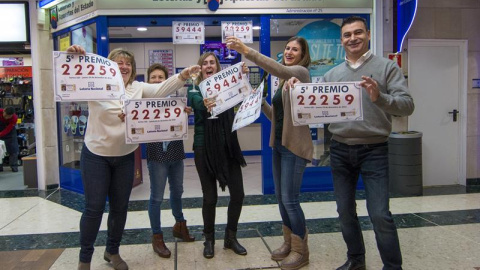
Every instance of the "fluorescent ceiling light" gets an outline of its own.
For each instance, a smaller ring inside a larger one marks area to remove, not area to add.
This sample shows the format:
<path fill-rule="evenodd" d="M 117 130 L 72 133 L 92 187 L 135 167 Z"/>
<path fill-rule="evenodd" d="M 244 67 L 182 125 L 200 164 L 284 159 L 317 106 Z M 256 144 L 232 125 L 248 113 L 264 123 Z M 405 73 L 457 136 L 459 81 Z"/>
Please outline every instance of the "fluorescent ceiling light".
<path fill-rule="evenodd" d="M 143 32 L 149 30 L 145 27 L 139 27 L 138 26 L 137 31 L 139 31 Z"/>
<path fill-rule="evenodd" d="M 262 28 L 259 26 L 253 26 L 252 29 L 255 30 L 259 30 Z"/>

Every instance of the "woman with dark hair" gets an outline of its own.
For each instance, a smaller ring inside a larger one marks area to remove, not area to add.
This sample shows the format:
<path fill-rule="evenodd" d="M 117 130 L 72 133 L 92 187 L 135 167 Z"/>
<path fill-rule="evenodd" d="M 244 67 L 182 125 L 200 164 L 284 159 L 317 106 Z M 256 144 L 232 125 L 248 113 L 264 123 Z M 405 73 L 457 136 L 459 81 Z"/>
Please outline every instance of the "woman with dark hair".
<path fill-rule="evenodd" d="M 281 64 L 247 46 L 241 41 L 234 37 L 227 37 L 226 42 L 228 48 L 235 50 L 262 68 L 267 72 L 279 78 L 280 82 L 279 90 L 273 95 L 271 107 L 265 100 L 262 104 L 262 111 L 271 121 L 270 145 L 272 149 L 273 175 L 276 195 L 283 224 L 284 242 L 281 247 L 273 251 L 271 258 L 276 261 L 281 261 L 281 269 L 299 269 L 309 263 L 308 236 L 305 217 L 299 201 L 300 190 L 304 171 L 307 163 L 312 161 L 313 147 L 309 126 L 293 126 L 291 115 L 291 101 L 285 82 L 292 77 L 298 78 L 303 82 L 310 82 L 308 67 L 311 61 L 307 42 L 304 38 L 295 36 L 288 40 L 285 47 Z"/>
<path fill-rule="evenodd" d="M 190 87 L 188 97 L 189 103 L 194 110 L 195 123 L 194 128 L 194 142 L 193 147 L 196 167 L 201 183 L 203 195 L 202 216 L 203 216 L 205 241 L 203 254 L 205 258 L 213 258 L 214 254 L 216 205 L 218 197 L 216 181 L 223 191 L 228 186 L 230 197 L 228 208 L 227 226 L 225 232 L 224 247 L 233 250 L 237 255 L 247 255 L 246 249 L 238 243 L 236 236 L 238 223 L 242 208 L 244 196 L 244 188 L 241 167 L 245 167 L 246 165 L 238 140 L 236 131 L 231 133 L 234 117 L 234 112 L 232 108 L 218 115 L 218 119 L 207 119 L 210 115 L 205 104 L 209 105 L 207 99 L 203 98 L 200 92 L 192 91 L 194 87 Z M 199 90 L 198 86 L 200 82 L 221 70 L 218 58 L 211 51 L 201 55 L 198 61 L 201 71 L 195 82 L 194 89 Z M 243 72 L 245 73 L 247 69 L 244 65 Z"/>
<path fill-rule="evenodd" d="M 172 230 L 173 236 L 182 239 L 187 242 L 191 242 L 195 240 L 189 233 L 182 210 L 182 202 L 184 171 L 184 162 L 185 156 L 183 140 L 147 143 L 147 162 L 150 178 L 150 197 L 148 211 L 152 232 L 152 246 L 154 251 L 162 258 L 169 258 L 171 254 L 170 250 L 167 248 L 163 239 L 163 233 L 161 229 L 161 205 L 164 198 L 164 193 L 167 181 L 168 180 L 170 191 L 170 205 L 176 222 Z M 150 66 L 147 71 L 148 83 L 163 83 L 168 77 L 168 69 L 162 65 L 157 63 Z"/>
<path fill-rule="evenodd" d="M 85 197 L 85 208 L 80 221 L 80 251 L 78 269 L 90 269 L 92 256 L 94 251 L 94 244 L 101 224 L 107 197 L 109 202 L 109 210 L 107 226 L 107 241 L 104 256 L 105 260 L 112 263 L 114 269 L 128 269 L 128 264 L 119 256 L 119 248 L 126 221 L 129 197 L 131 192 L 134 176 L 134 151 L 138 148 L 138 144 L 125 144 L 125 124 L 120 117 L 122 113 L 123 102 L 119 100 L 110 101 L 89 101 L 88 127 L 85 136 L 85 144 L 82 150 L 80 160 L 81 173 Z M 118 48 L 111 51 L 108 58 L 118 64 L 124 83 L 127 98 L 131 99 L 164 97 L 173 93 L 184 85 L 186 79 L 200 68 L 199 66 L 192 66 L 181 71 L 177 76 L 173 76 L 161 84 L 151 84 L 135 81 L 136 71 L 136 65 L 133 53 L 127 50 Z M 72 45 L 66 52 L 85 54 L 85 49 L 77 45 Z"/>

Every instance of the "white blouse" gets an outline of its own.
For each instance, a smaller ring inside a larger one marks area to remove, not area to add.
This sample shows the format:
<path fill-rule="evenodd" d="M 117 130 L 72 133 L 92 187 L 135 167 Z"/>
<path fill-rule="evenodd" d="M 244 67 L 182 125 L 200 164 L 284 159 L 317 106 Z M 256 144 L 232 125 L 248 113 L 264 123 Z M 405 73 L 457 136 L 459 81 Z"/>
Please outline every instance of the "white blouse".
<path fill-rule="evenodd" d="M 88 101 L 89 109 L 88 124 L 85 137 L 85 143 L 88 149 L 94 154 L 102 156 L 123 156 L 135 151 L 139 144 L 125 144 L 125 133 L 126 129 L 125 124 L 118 116 L 122 111 L 123 105 L 119 99 L 112 101 Z M 126 87 L 126 97 L 129 99 L 152 98 L 159 98 L 168 96 L 184 86 L 185 81 L 181 80 L 180 75 L 173 75 L 161 84 L 151 84 L 135 81 Z"/>

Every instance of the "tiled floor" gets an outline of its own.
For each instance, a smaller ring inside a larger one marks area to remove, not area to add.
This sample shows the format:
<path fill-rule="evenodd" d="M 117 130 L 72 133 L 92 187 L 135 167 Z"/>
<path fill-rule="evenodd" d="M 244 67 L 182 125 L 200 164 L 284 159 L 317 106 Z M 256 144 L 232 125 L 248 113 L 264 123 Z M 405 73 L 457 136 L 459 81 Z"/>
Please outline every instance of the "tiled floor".
<path fill-rule="evenodd" d="M 230 250 L 223 250 L 223 233 L 226 222 L 226 207 L 229 197 L 221 197 L 218 204 L 217 217 L 215 257 L 209 260 L 203 258 L 201 203 L 201 191 L 193 161 L 187 159 L 185 169 L 185 186 L 184 213 L 192 232 L 198 240 L 192 243 L 176 242 L 171 235 L 171 227 L 174 222 L 167 201 L 162 206 L 162 222 L 167 245 L 173 251 L 170 259 L 159 258 L 151 249 L 147 205 L 149 193 L 148 173 L 144 167 L 145 182 L 133 190 L 125 233 L 120 252 L 132 269 L 279 269 L 278 264 L 270 259 L 270 251 L 278 247 L 282 242 L 280 217 L 273 195 L 261 195 L 260 157 L 248 157 L 249 166 L 243 171 L 247 195 L 241 217 L 238 235 L 240 241 L 248 251 L 248 256 L 237 256 Z M 422 197 L 392 197 L 391 209 L 398 227 L 405 269 L 480 269 L 480 186 L 455 186 L 449 187 L 426 188 Z M 16 269 L 75 269 L 78 261 L 78 224 L 83 206 L 83 195 L 60 189 L 52 192 L 22 191 L 0 191 L 0 269 L 4 269 L 7 258 L 21 260 Z M 309 231 L 310 265 L 301 269 L 334 269 L 345 261 L 346 248 L 339 230 L 335 204 L 331 192 L 302 193 L 302 206 L 306 216 Z M 376 246 L 374 234 L 366 212 L 363 191 L 358 191 L 358 212 L 364 233 L 368 269 L 381 269 L 382 265 Z M 101 226 L 92 263 L 93 269 L 114 269 L 102 258 L 106 235 L 105 221 Z M 48 260 L 49 264 L 40 268 L 40 264 L 28 263 L 41 255 L 43 250 L 53 250 L 58 258 Z M 15 257 L 11 254 L 13 250 L 26 251 L 35 249 L 39 252 Z"/>

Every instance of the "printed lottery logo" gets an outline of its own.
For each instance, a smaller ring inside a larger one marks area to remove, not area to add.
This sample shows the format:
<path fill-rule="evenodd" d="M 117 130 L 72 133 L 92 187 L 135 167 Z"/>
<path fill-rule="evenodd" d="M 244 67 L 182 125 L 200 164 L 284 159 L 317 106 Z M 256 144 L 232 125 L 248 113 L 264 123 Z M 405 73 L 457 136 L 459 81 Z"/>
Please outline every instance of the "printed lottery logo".
<path fill-rule="evenodd" d="M 88 87 L 94 87 L 94 82 L 88 82 Z"/>

